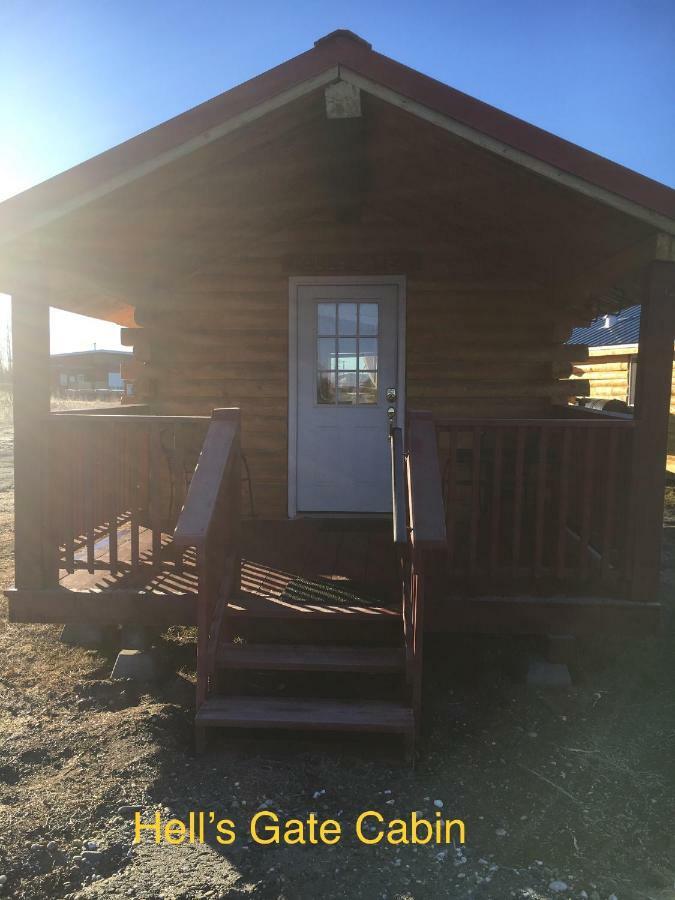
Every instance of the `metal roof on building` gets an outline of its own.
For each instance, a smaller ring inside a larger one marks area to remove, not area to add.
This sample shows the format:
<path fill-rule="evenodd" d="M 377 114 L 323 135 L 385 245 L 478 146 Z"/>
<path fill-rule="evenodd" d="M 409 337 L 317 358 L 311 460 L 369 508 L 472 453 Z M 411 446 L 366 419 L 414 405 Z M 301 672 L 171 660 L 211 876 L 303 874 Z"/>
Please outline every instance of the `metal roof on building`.
<path fill-rule="evenodd" d="M 641 306 L 635 305 L 623 309 L 614 315 L 604 315 L 597 317 L 588 327 L 577 327 L 572 330 L 568 343 L 586 345 L 590 347 L 615 346 L 637 344 L 639 340 Z"/>

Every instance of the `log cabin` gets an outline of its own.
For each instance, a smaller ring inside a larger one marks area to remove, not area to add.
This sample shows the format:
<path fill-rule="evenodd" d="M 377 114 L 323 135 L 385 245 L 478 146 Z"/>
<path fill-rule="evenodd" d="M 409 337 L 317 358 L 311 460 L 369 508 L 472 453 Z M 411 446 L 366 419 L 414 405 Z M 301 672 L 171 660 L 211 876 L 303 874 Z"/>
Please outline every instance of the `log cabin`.
<path fill-rule="evenodd" d="M 200 748 L 209 727 L 344 730 L 401 734 L 409 751 L 421 724 L 424 634 L 461 632 L 546 634 L 645 633 L 659 627 L 659 566 L 675 308 L 675 191 L 478 101 L 376 52 L 365 40 L 343 29 L 319 39 L 309 51 L 0 205 L 0 289 L 12 295 L 15 390 L 16 576 L 8 595 L 11 622 L 85 622 L 196 625 L 197 669 L 195 726 Z M 49 412 L 49 306 L 116 321 L 134 356 L 124 375 L 134 379 L 136 403 L 107 414 Z M 591 412 L 567 403 L 585 387 L 569 378 L 584 349 L 566 344 L 570 329 L 611 308 L 615 290 L 643 309 L 634 414 Z M 310 694 L 281 696 L 274 672 L 312 673 Z M 248 670 L 264 671 L 273 688 L 262 697 L 245 686 Z"/>
<path fill-rule="evenodd" d="M 633 407 L 635 402 L 640 325 L 640 306 L 631 306 L 596 318 L 587 326 L 574 328 L 570 336 L 569 343 L 582 345 L 588 348 L 588 357 L 574 362 L 572 377 L 587 382 L 588 397 L 608 408 L 612 403 L 618 407 Z M 667 452 L 667 470 L 675 473 L 675 365 L 671 373 L 671 382 Z M 675 347 L 673 360 L 675 363 Z"/>

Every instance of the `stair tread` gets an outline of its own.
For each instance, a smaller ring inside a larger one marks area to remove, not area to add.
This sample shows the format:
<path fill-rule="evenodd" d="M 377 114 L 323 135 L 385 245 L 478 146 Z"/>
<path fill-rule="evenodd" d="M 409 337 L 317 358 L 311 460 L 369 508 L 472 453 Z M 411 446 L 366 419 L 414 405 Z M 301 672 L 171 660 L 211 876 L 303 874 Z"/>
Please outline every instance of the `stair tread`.
<path fill-rule="evenodd" d="M 402 615 L 400 605 L 395 608 L 381 605 L 374 605 L 365 601 L 361 604 L 347 605 L 333 605 L 320 602 L 313 604 L 294 602 L 286 599 L 278 593 L 256 593 L 243 590 L 227 604 L 227 617 L 289 619 L 304 621 L 312 620 L 329 621 L 353 621 L 361 623 L 377 623 L 401 620 Z"/>
<path fill-rule="evenodd" d="M 391 672 L 400 671 L 403 667 L 405 659 L 403 649 L 398 647 L 343 646 L 299 644 L 227 644 L 219 647 L 217 663 L 222 667 L 243 669 L 352 671 L 361 672 Z"/>
<path fill-rule="evenodd" d="M 196 724 L 200 726 L 283 728 L 297 728 L 311 730 L 335 730 L 404 733 L 412 731 L 414 724 L 413 710 L 401 703 L 386 701 L 359 701 L 316 698 L 288 698 L 241 696 L 211 697 L 202 704 L 196 715 Z"/>

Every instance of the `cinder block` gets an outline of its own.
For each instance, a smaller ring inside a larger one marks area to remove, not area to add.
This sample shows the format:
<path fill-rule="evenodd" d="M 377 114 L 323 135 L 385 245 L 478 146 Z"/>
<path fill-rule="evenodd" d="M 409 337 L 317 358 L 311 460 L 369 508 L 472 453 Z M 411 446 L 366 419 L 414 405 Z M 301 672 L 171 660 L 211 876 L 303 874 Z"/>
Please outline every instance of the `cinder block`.
<path fill-rule="evenodd" d="M 111 679 L 131 679 L 139 681 L 150 681 L 158 679 L 158 666 L 154 655 L 148 651 L 124 649 L 119 652 L 111 674 Z"/>

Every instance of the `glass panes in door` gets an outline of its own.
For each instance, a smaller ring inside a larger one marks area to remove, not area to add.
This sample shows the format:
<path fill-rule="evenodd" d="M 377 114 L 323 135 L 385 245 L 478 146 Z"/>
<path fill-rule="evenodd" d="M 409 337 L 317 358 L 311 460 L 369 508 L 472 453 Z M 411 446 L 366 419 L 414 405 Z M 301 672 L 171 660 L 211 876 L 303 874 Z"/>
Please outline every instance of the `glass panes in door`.
<path fill-rule="evenodd" d="M 342 302 L 321 302 L 317 303 L 316 338 L 316 366 L 317 404 L 370 405 L 377 403 L 378 363 L 378 333 L 379 319 L 377 303 L 346 301 Z"/>

